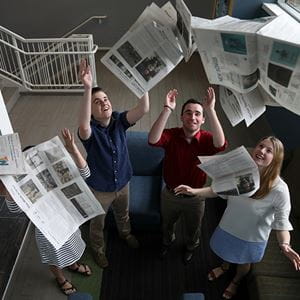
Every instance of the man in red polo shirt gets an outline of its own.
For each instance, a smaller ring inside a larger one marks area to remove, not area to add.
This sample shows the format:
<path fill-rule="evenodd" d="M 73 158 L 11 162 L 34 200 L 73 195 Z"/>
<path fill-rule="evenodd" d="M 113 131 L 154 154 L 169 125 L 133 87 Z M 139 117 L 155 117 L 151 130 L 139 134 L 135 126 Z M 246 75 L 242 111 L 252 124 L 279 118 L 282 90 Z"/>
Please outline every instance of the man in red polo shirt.
<path fill-rule="evenodd" d="M 182 184 L 188 185 L 194 188 L 200 188 L 205 184 L 206 178 L 206 174 L 196 166 L 200 163 L 197 156 L 202 156 L 213 155 L 224 150 L 227 144 L 224 135 L 223 130 L 217 116 L 215 109 L 215 94 L 213 88 L 209 86 L 205 100 L 201 103 L 194 99 L 189 99 L 183 104 L 181 114 L 182 128 L 177 128 L 165 129 L 166 124 L 169 117 L 176 107 L 176 102 L 177 90 L 170 90 L 166 97 L 164 106 L 162 111 L 150 130 L 148 140 L 150 145 L 165 148 L 165 154 L 163 170 L 163 174 L 166 185 L 162 192 L 161 203 L 162 224 L 163 236 L 163 243 L 161 251 L 161 258 L 166 255 L 172 243 L 175 239 L 175 235 L 174 231 L 176 222 L 181 215 L 184 217 L 186 229 L 186 246 L 183 258 L 186 264 L 192 259 L 193 252 L 199 245 L 199 240 L 201 232 L 201 224 L 205 206 L 204 200 L 196 196 L 178 195 L 174 194 L 174 188 Z M 205 122 L 206 117 L 209 122 L 211 132 L 206 131 L 201 129 L 201 125 Z"/>

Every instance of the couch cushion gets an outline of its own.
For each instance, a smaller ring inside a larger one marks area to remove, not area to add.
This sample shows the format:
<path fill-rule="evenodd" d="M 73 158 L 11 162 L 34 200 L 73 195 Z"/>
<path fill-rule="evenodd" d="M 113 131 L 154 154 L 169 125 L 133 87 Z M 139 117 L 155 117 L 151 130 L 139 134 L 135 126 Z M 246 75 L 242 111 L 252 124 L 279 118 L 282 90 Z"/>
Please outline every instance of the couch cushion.
<path fill-rule="evenodd" d="M 204 295 L 201 293 L 185 293 L 183 296 L 182 300 L 204 300 Z"/>
<path fill-rule="evenodd" d="M 93 298 L 90 294 L 81 292 L 76 292 L 68 296 L 68 300 L 93 300 Z"/>
<path fill-rule="evenodd" d="M 139 132 L 131 131 L 127 133 L 127 142 L 129 153 L 130 160 L 133 168 L 133 175 L 160 175 L 162 171 L 162 162 L 164 155 L 164 150 L 160 148 L 150 146 L 148 143 L 148 132 Z"/>
<path fill-rule="evenodd" d="M 156 230 L 160 225 L 160 196 L 162 184 L 162 180 L 161 176 L 133 176 L 130 182 L 130 205 L 129 209 L 131 221 L 132 226 L 136 229 L 151 229 L 152 225 Z"/>
<path fill-rule="evenodd" d="M 286 278 L 266 276 L 258 276 L 252 280 L 254 281 L 249 284 L 249 295 L 251 300 L 300 300 L 300 278 Z"/>

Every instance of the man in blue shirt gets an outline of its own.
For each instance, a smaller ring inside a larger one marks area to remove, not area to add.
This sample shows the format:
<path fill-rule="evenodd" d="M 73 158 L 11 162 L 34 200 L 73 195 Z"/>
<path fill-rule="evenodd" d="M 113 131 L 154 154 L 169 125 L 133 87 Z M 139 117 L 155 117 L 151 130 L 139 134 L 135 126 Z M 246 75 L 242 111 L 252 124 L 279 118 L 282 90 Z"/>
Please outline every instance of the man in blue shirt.
<path fill-rule="evenodd" d="M 91 176 L 87 182 L 90 187 L 101 204 L 105 212 L 112 206 L 120 237 L 124 239 L 130 247 L 135 248 L 139 246 L 138 242 L 131 232 L 130 222 L 128 213 L 129 203 L 129 195 L 128 184 L 132 174 L 132 168 L 129 158 L 126 140 L 126 130 L 141 118 L 149 111 L 149 98 L 147 93 L 142 97 L 137 105 L 133 109 L 121 113 L 112 111 L 112 106 L 108 97 L 102 89 L 98 87 L 92 89 L 92 77 L 90 68 L 85 61 L 82 61 L 80 67 L 80 77 L 85 89 L 79 117 L 79 128 L 78 133 L 87 153 L 87 162 L 91 172 Z M 90 240 L 95 260 L 100 267 L 104 268 L 108 266 L 108 262 L 105 253 L 105 245 L 103 233 L 105 215 L 100 215 L 91 220 L 90 225 Z"/>

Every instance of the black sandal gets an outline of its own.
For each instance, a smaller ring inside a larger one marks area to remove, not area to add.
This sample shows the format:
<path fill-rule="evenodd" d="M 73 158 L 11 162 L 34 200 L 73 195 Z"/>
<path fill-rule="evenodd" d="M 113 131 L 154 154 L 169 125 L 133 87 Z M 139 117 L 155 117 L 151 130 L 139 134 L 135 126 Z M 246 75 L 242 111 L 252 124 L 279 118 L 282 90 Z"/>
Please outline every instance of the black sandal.
<path fill-rule="evenodd" d="M 66 278 L 65 281 L 62 283 L 60 283 L 56 278 L 56 281 L 60 289 L 64 294 L 68 296 L 69 295 L 73 294 L 73 293 L 77 292 L 77 290 L 73 284 L 69 281 Z M 64 289 L 64 285 L 67 283 L 69 283 L 71 286 L 67 288 L 65 287 Z"/>
<path fill-rule="evenodd" d="M 232 280 L 229 285 L 225 290 L 222 296 L 225 299 L 231 299 L 236 295 L 237 291 L 237 289 L 240 283 L 239 281 L 237 282 L 233 280 Z M 234 287 L 235 285 L 235 290 L 233 291 L 231 291 L 227 288 L 232 284 Z"/>
<path fill-rule="evenodd" d="M 78 273 L 84 276 L 90 276 L 92 274 L 92 270 L 91 269 L 87 264 L 83 264 L 79 262 L 77 262 L 77 267 L 74 269 L 72 269 L 69 265 L 68 269 L 72 272 Z M 80 271 L 80 269 L 81 265 L 84 269 L 84 271 Z"/>
<path fill-rule="evenodd" d="M 222 265 L 211 270 L 208 274 L 208 279 L 209 281 L 213 281 L 220 277 L 221 276 L 228 271 L 229 267 L 227 268 L 224 267 L 223 264 Z M 219 275 L 215 275 L 217 274 L 213 271 L 220 268 L 221 270 L 221 271 Z"/>

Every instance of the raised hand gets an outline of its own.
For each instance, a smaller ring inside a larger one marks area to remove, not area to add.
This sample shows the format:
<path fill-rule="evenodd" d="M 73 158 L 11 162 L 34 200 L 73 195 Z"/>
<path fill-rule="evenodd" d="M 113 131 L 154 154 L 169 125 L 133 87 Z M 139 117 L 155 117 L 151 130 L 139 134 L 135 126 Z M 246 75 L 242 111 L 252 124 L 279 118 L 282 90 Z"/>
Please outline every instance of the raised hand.
<path fill-rule="evenodd" d="M 165 105 L 170 107 L 173 111 L 175 109 L 176 105 L 176 97 L 178 94 L 177 90 L 175 89 L 171 89 L 173 90 L 170 90 L 166 96 L 165 103 Z"/>
<path fill-rule="evenodd" d="M 75 143 L 74 138 L 74 134 L 71 133 L 69 129 L 65 128 L 61 131 L 61 133 L 65 143 L 65 147 L 68 152 L 72 154 L 78 149 Z"/>
<path fill-rule="evenodd" d="M 86 59 L 82 59 L 80 63 L 79 70 L 79 75 L 80 79 L 83 84 L 85 88 L 91 88 L 92 86 L 92 75 L 90 66 L 88 64 Z"/>
<path fill-rule="evenodd" d="M 213 88 L 211 87 L 209 87 L 206 92 L 206 95 L 202 104 L 204 109 L 206 110 L 210 109 L 214 109 L 215 105 L 215 101 L 216 101 L 215 97 L 215 93 Z"/>

